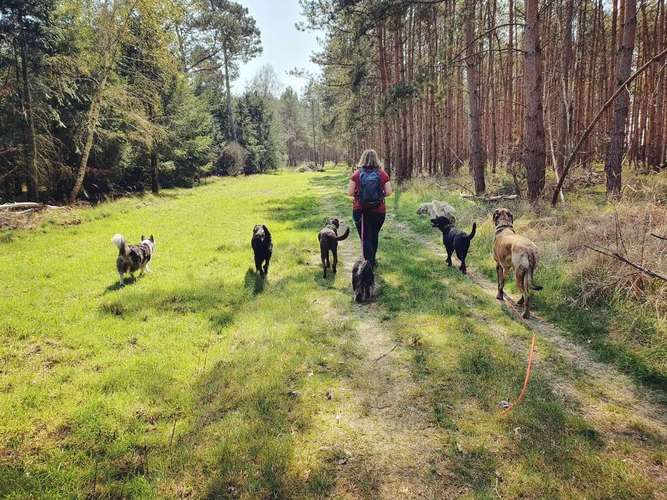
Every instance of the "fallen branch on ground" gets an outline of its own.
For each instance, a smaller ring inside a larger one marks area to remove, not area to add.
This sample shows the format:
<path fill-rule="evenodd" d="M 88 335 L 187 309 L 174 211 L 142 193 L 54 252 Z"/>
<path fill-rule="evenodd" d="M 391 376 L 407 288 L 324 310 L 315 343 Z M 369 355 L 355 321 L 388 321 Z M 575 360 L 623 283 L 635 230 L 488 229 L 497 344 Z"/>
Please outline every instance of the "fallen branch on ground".
<path fill-rule="evenodd" d="M 667 241 L 667 237 L 658 235 L 654 233 L 650 233 L 651 235 L 652 236 L 658 239 Z"/>
<path fill-rule="evenodd" d="M 43 204 L 35 202 L 18 202 L 14 203 L 9 203 L 0 205 L 0 210 L 15 210 L 24 209 L 22 210 L 31 209 L 31 210 L 38 209 L 60 209 L 65 207 L 63 207 Z"/>
<path fill-rule="evenodd" d="M 490 202 L 494 201 L 503 200 L 514 200 L 518 198 L 518 195 L 515 194 L 511 195 L 500 195 L 484 196 L 468 195 L 462 194 L 461 197 L 467 199 L 473 199 Z"/>
<path fill-rule="evenodd" d="M 475 195 L 475 192 L 466 186 L 457 182 L 450 180 L 448 181 L 453 185 L 457 186 L 464 189 L 473 195 Z M 437 184 L 441 189 L 445 190 L 449 189 L 445 186 L 444 186 Z"/>
<path fill-rule="evenodd" d="M 644 267 L 634 263 L 630 261 L 621 255 L 616 252 L 614 252 L 604 249 L 595 248 L 589 245 L 584 245 L 584 247 L 606 256 L 614 258 L 634 268 L 650 277 L 667 281 L 667 277 L 654 272 Z"/>
<path fill-rule="evenodd" d="M 388 354 L 392 352 L 397 348 L 399 344 L 395 344 L 391 349 L 374 360 L 374 362 L 376 362 L 388 355 Z"/>

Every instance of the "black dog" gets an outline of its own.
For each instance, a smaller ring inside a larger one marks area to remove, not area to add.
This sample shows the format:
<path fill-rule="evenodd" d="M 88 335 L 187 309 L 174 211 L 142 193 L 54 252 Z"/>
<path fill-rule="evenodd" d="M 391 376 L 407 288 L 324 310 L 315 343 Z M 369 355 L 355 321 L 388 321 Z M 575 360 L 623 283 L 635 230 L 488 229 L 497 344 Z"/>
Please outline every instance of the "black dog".
<path fill-rule="evenodd" d="M 327 276 L 327 270 L 330 266 L 334 275 L 336 272 L 338 259 L 337 252 L 338 242 L 345 240 L 349 235 L 350 231 L 349 226 L 346 230 L 343 235 L 339 236 L 337 232 L 340 225 L 338 218 L 328 218 L 326 225 L 318 234 L 318 240 L 320 244 L 321 258 L 325 279 Z M 333 257 L 333 264 L 331 264 L 329 255 L 330 251 Z"/>
<path fill-rule="evenodd" d="M 431 220 L 432 226 L 441 230 L 443 234 L 443 242 L 447 252 L 447 263 L 451 268 L 452 264 L 451 256 L 455 252 L 461 263 L 460 269 L 462 273 L 466 274 L 466 267 L 465 260 L 470 246 L 470 242 L 474 237 L 476 233 L 476 223 L 473 223 L 471 234 L 467 234 L 454 227 L 454 226 L 447 217 L 441 216 Z"/>
<path fill-rule="evenodd" d="M 352 272 L 352 284 L 354 292 L 354 299 L 358 302 L 367 301 L 372 299 L 375 285 L 373 267 L 370 262 L 362 258 L 354 264 Z"/>
<path fill-rule="evenodd" d="M 272 253 L 273 248 L 271 235 L 268 229 L 265 225 L 254 225 L 253 234 L 251 244 L 254 254 L 254 256 L 256 271 L 262 274 L 267 274 Z"/>

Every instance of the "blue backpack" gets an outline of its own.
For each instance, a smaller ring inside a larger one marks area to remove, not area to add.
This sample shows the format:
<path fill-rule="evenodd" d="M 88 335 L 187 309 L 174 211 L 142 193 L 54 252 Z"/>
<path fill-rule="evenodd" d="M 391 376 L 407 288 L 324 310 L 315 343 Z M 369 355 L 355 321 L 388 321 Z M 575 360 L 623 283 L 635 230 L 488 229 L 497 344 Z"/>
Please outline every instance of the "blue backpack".
<path fill-rule="evenodd" d="M 380 171 L 379 169 L 367 169 L 363 168 L 360 172 L 359 178 L 360 182 L 359 191 L 359 201 L 363 208 L 374 208 L 381 204 L 385 196 L 382 186 Z"/>

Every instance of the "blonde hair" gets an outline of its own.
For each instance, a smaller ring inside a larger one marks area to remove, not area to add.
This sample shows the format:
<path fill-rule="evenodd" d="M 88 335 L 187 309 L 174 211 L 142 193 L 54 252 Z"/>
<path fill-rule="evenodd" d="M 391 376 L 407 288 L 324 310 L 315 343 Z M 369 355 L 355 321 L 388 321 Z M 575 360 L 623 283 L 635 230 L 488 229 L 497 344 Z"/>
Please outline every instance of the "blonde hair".
<path fill-rule="evenodd" d="M 378 169 L 382 168 L 382 164 L 376 151 L 372 149 L 368 149 L 363 152 L 360 158 L 358 165 L 359 169 L 365 168 L 370 169 Z"/>

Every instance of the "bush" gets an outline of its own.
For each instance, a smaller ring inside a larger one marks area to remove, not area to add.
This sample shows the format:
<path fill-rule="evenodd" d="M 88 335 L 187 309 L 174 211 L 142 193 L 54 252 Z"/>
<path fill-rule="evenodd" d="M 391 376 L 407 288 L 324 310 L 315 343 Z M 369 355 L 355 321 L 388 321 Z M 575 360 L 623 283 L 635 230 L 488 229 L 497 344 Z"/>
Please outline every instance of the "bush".
<path fill-rule="evenodd" d="M 230 176 L 234 176 L 240 174 L 244 167 L 248 153 L 246 149 L 238 143 L 232 141 L 225 144 L 222 148 L 215 162 L 215 172 L 217 175 Z"/>

